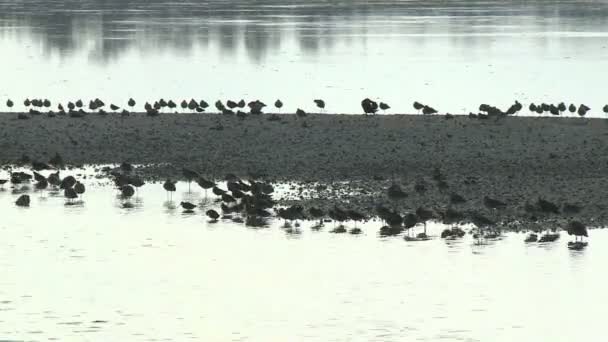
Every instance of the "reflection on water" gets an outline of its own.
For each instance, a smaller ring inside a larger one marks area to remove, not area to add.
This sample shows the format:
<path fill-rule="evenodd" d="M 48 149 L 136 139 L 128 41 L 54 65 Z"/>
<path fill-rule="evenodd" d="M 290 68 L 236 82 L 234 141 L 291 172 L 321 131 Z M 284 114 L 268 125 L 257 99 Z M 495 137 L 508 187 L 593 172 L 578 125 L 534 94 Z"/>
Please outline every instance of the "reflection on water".
<path fill-rule="evenodd" d="M 246 97 L 264 99 L 268 104 L 281 97 L 290 113 L 297 107 L 313 110 L 312 98 L 326 98 L 329 112 L 360 111 L 359 101 L 366 96 L 385 99 L 399 112 L 410 111 L 413 99 L 432 104 L 442 111 L 456 112 L 474 110 L 482 101 L 504 106 L 515 99 L 553 102 L 566 101 L 585 101 L 597 109 L 602 104 L 599 70 L 606 70 L 608 3 L 593 1 L 417 1 L 295 1 L 260 0 L 168 2 L 164 1 L 89 1 L 0 0 L 0 41 L 3 51 L 0 73 L 14 84 L 1 97 L 23 98 L 27 96 L 49 97 L 56 100 L 100 97 L 123 106 L 130 95 L 139 99 L 204 97 L 209 100 Z"/>
<path fill-rule="evenodd" d="M 379 221 L 361 224 L 364 235 L 331 234 L 332 224 L 327 224 L 319 231 L 313 231 L 311 221 L 289 231 L 280 220 L 271 221 L 270 228 L 250 229 L 225 219 L 211 225 L 204 213 L 207 208 L 217 208 L 218 204 L 200 192 L 189 193 L 182 182 L 169 202 L 160 183 L 144 185 L 133 198 L 124 201 L 113 188 L 89 181 L 82 205 L 65 207 L 65 199 L 46 192 L 44 201 L 33 192 L 31 208 L 18 208 L 13 204 L 18 195 L 6 189 L 0 192 L 0 270 L 0 335 L 9 340 L 36 340 L 145 341 L 150 339 L 223 341 L 236 340 L 259 341 L 394 341 L 417 340 L 519 341 L 571 341 L 604 333 L 603 303 L 608 299 L 601 271 L 608 259 L 606 230 L 591 230 L 591 245 L 585 251 L 573 252 L 566 248 L 567 235 L 552 244 L 523 244 L 525 234 L 512 233 L 483 245 L 476 245 L 469 233 L 461 240 L 445 241 L 438 238 L 422 242 L 407 242 L 400 238 L 378 238 Z M 179 204 L 184 199 L 200 205 L 193 214 L 184 214 Z M 429 233 L 437 235 L 443 227 L 429 224 Z"/>

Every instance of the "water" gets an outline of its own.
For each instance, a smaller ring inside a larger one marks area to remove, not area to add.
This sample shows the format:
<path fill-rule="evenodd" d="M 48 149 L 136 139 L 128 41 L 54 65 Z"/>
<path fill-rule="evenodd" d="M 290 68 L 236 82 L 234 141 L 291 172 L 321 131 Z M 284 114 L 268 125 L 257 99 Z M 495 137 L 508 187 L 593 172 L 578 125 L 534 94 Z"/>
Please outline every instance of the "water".
<path fill-rule="evenodd" d="M 0 72 L 4 86 L 0 91 L 1 104 L 8 98 L 45 97 L 60 101 L 100 97 L 124 107 L 129 96 L 141 100 L 197 98 L 214 99 L 261 99 L 269 104 L 279 97 L 285 102 L 284 111 L 293 112 L 299 107 L 309 111 L 314 110 L 313 98 L 326 99 L 328 112 L 361 112 L 359 102 L 366 96 L 388 102 L 396 112 L 412 112 L 411 104 L 415 99 L 430 104 L 442 112 L 472 112 L 483 102 L 505 107 L 515 99 L 525 102 L 584 102 L 592 107 L 591 115 L 600 115 L 602 106 L 607 102 L 603 91 L 608 68 L 608 1 L 557 1 L 494 1 L 490 0 L 460 1 L 338 1 L 222 0 L 179 2 L 151 0 L 110 1 L 0 0 Z"/>
<path fill-rule="evenodd" d="M 331 223 L 319 232 L 310 230 L 311 223 L 303 223 L 300 234 L 287 234 L 277 220 L 269 228 L 253 229 L 224 220 L 212 225 L 202 213 L 212 202 L 190 215 L 173 206 L 183 199 L 198 202 L 205 196 L 198 189 L 188 194 L 186 184 L 180 183 L 170 205 L 160 184 L 148 184 L 141 189 L 129 210 L 113 189 L 89 177 L 83 204 L 66 206 L 63 197 L 31 192 L 31 208 L 17 208 L 13 203 L 17 197 L 7 186 L 0 194 L 0 271 L 0 339 L 15 341 L 189 341 L 440 341 L 556 341 L 591 340 L 604 334 L 605 303 L 608 297 L 601 271 L 608 259 L 608 231 L 591 230 L 590 245 L 585 251 L 574 252 L 566 249 L 567 234 L 551 245 L 523 244 L 524 234 L 508 233 L 504 239 L 481 246 L 474 245 L 470 235 L 459 241 L 445 241 L 438 238 L 423 242 L 406 242 L 401 237 L 379 238 L 376 234 L 381 223 L 369 222 L 363 226 L 365 235 L 330 234 Z M 443 227 L 431 224 L 430 231 L 436 235 Z"/>

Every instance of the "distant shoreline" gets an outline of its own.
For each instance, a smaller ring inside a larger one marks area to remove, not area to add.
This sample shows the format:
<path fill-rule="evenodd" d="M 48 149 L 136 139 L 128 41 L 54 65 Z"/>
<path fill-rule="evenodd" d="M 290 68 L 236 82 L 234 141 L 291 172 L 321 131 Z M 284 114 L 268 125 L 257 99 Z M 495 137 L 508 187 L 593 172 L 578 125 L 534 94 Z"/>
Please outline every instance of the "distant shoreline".
<path fill-rule="evenodd" d="M 608 121 L 594 118 L 518 117 L 482 120 L 461 116 L 446 119 L 444 115 L 379 115 L 368 117 L 361 115 L 316 114 L 301 118 L 291 115 L 278 115 L 281 121 L 269 121 L 271 116 L 267 114 L 240 119 L 233 116 L 197 114 L 187 115 L 162 114 L 156 118 L 134 113 L 124 118 L 117 114 L 102 116 L 91 114 L 84 118 L 36 116 L 28 120 L 16 120 L 16 113 L 0 113 L 0 164 L 13 163 L 25 154 L 34 159 L 46 161 L 57 152 L 70 164 L 103 164 L 127 162 L 138 164 L 164 164 L 142 168 L 142 173 L 147 179 L 182 178 L 181 169 L 186 166 L 210 178 L 221 178 L 229 172 L 245 178 L 252 175 L 273 181 L 294 181 L 313 193 L 314 181 L 332 185 L 329 190 L 313 195 L 316 199 L 303 201 L 306 205 L 355 207 L 371 215 L 376 204 L 385 204 L 402 211 L 413 211 L 419 206 L 429 207 L 440 213 L 449 207 L 466 212 L 476 211 L 497 220 L 529 222 L 533 219 L 559 224 L 573 216 L 595 227 L 608 224 L 608 188 L 604 187 L 608 179 Z M 525 203 L 535 201 L 540 197 L 560 205 L 573 204 L 585 208 L 578 214 L 533 215 L 525 211 Z M 401 201 L 388 201 L 385 190 L 394 180 L 409 194 Z M 485 195 L 508 203 L 507 209 L 497 210 L 484 208 L 482 201 Z M 450 207 L 448 199 L 451 193 L 458 193 L 468 200 L 465 204 Z M 447 185 L 440 188 L 432 177 L 434 168 L 439 168 Z"/>

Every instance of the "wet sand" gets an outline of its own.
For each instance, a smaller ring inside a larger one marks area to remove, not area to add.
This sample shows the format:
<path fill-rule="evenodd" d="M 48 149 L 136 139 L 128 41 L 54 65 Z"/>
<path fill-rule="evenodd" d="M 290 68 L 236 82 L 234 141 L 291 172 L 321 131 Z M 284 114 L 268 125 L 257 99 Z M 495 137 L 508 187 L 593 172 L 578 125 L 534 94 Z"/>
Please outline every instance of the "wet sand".
<path fill-rule="evenodd" d="M 45 162 L 58 151 L 69 164 L 119 163 L 125 161 L 137 164 L 163 164 L 139 169 L 145 176 L 152 179 L 181 178 L 181 167 L 192 168 L 209 177 L 220 178 L 228 172 L 244 177 L 254 176 L 274 181 L 294 181 L 294 200 L 330 208 L 335 203 L 345 208 L 358 208 L 372 215 L 376 204 L 383 203 L 405 211 L 415 210 L 419 206 L 429 207 L 440 213 L 449 207 L 449 194 L 458 193 L 467 199 L 466 203 L 451 207 L 462 212 L 476 211 L 494 219 L 510 222 L 535 219 L 561 222 L 573 216 L 596 227 L 608 223 L 608 187 L 608 119 L 508 117 L 498 120 L 479 120 L 460 115 L 448 120 L 443 116 L 393 115 L 367 117 L 360 115 L 310 115 L 304 119 L 291 115 L 280 115 L 281 121 L 269 121 L 270 115 L 250 116 L 243 120 L 233 116 L 189 114 L 163 114 L 156 118 L 134 113 L 130 117 L 90 115 L 82 118 L 36 116 L 28 120 L 17 120 L 15 113 L 0 114 L 0 160 L 2 164 L 13 163 L 23 154 Z M 525 212 L 525 201 L 536 202 L 539 196 L 559 205 L 562 213 L 554 215 Z M 393 180 L 401 185 L 408 195 L 404 200 L 392 201 L 387 198 L 386 190 Z M 482 204 L 484 195 L 507 202 L 507 209 L 488 209 Z M 584 207 L 580 213 L 564 213 L 562 207 L 566 202 Z M 439 168 L 445 183 L 439 184 L 433 177 L 434 168 Z M 327 189 L 317 188 L 315 182 L 327 184 Z"/>

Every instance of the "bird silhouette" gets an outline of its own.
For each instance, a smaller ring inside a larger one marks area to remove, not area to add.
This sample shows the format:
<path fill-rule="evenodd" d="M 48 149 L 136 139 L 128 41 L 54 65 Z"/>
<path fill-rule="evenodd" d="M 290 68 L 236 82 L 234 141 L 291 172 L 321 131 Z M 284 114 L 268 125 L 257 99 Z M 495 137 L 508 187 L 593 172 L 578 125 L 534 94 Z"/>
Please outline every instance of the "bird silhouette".
<path fill-rule="evenodd" d="M 274 105 L 278 110 L 280 114 L 281 111 L 282 106 L 283 108 L 283 102 L 281 100 L 277 99 L 274 104 Z"/>
<path fill-rule="evenodd" d="M 211 220 L 211 222 L 217 222 L 217 221 L 220 216 L 218 212 L 212 209 L 208 210 L 207 210 L 206 214 Z"/>
<path fill-rule="evenodd" d="M 196 207 L 196 205 L 190 202 L 187 202 L 183 201 L 181 202 L 180 203 L 181 207 L 187 212 L 192 212 Z"/>
<path fill-rule="evenodd" d="M 164 190 L 169 194 L 171 199 L 172 199 L 172 193 L 176 191 L 176 186 L 174 182 L 169 179 L 168 179 L 164 182 L 163 186 Z"/>
<path fill-rule="evenodd" d="M 315 99 L 314 102 L 318 108 L 322 111 L 324 111 L 326 105 L 324 100 L 320 99 Z"/>
<path fill-rule="evenodd" d="M 380 102 L 379 107 L 383 112 L 383 113 L 387 110 L 391 108 L 389 105 L 383 102 Z"/>

